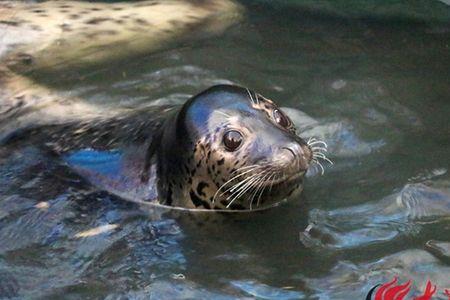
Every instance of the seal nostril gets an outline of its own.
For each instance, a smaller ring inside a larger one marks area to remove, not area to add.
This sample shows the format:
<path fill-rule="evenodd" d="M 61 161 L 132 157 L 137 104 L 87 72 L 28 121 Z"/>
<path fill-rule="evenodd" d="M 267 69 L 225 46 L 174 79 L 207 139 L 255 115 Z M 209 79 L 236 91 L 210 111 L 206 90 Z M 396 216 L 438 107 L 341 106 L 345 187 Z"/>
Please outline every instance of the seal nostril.
<path fill-rule="evenodd" d="M 295 159 L 297 156 L 294 150 L 288 147 L 282 147 L 282 149 L 286 149 L 287 150 L 292 154 Z"/>

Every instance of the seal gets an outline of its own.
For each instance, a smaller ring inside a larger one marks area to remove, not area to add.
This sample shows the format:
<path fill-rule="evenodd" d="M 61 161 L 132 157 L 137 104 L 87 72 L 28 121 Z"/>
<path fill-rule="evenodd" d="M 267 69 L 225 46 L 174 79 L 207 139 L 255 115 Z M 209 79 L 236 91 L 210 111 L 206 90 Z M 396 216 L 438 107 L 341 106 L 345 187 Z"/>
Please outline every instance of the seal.
<path fill-rule="evenodd" d="M 0 142 L 24 141 L 18 137 L 28 136 L 26 142 L 43 146 L 60 155 L 62 160 L 93 184 L 107 191 L 133 201 L 149 201 L 163 205 L 199 209 L 244 210 L 270 206 L 302 189 L 303 177 L 311 161 L 316 159 L 310 146 L 296 134 L 294 124 L 273 101 L 245 88 L 227 85 L 215 86 L 193 97 L 180 107 L 149 107 L 137 110 L 101 111 L 79 99 L 65 99 L 47 87 L 36 83 L 44 73 L 87 68 L 153 52 L 166 48 L 173 42 L 179 42 L 197 35 L 220 33 L 240 19 L 244 8 L 232 0 L 169 0 L 165 1 L 148 0 L 131 3 L 97 3 L 65 1 L 48 1 L 29 4 L 13 1 L 3 1 L 0 5 L 0 85 L 1 89 L 0 124 L 4 129 L 0 134 Z"/>
<path fill-rule="evenodd" d="M 46 141 L 45 145 L 60 155 L 78 172 L 99 187 L 125 198 L 136 200 L 153 201 L 164 205 L 196 209 L 235 210 L 248 210 L 267 208 L 302 190 L 304 175 L 315 156 L 310 145 L 296 134 L 295 126 L 286 114 L 272 101 L 246 88 L 232 85 L 218 85 L 210 88 L 191 98 L 183 106 L 146 108 L 110 118 L 96 119 L 82 123 L 75 123 L 37 128 L 30 132 L 29 137 Z M 156 189 L 156 196 L 150 193 Z"/>

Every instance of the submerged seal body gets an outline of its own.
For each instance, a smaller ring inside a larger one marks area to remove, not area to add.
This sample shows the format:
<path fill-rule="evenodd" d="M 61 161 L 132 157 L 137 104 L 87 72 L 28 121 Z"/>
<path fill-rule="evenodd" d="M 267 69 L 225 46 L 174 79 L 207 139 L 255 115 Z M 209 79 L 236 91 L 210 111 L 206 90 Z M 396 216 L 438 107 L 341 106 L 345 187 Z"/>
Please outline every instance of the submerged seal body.
<path fill-rule="evenodd" d="M 131 200 L 155 201 L 165 205 L 198 209 L 244 210 L 269 207 L 291 195 L 302 190 L 303 177 L 313 158 L 312 149 L 296 133 L 293 123 L 274 102 L 248 89 L 232 85 L 217 85 L 191 98 L 181 107 L 149 108 L 101 120 L 94 120 L 81 124 L 74 123 L 63 126 L 53 126 L 35 129 L 29 135 L 47 141 L 46 145 L 66 158 L 70 165 L 101 188 Z M 114 170 L 109 175 L 101 174 L 100 164 Z M 150 193 L 157 189 L 156 197 Z"/>

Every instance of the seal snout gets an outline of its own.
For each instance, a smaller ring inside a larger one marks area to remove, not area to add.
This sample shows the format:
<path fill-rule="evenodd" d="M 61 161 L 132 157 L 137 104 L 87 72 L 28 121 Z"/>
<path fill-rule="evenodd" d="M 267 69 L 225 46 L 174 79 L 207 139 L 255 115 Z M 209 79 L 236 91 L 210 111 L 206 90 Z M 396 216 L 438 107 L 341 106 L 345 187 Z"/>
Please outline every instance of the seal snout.
<path fill-rule="evenodd" d="M 292 165 L 297 167 L 302 171 L 306 171 L 308 168 L 312 158 L 312 152 L 310 148 L 306 145 L 301 145 L 297 143 L 292 143 L 288 145 L 280 148 L 284 151 L 283 152 L 287 154 L 285 157 L 288 161 L 287 163 L 292 164 Z"/>
<path fill-rule="evenodd" d="M 295 151 L 292 147 L 282 147 L 282 149 L 284 149 L 291 153 L 292 154 L 294 159 L 298 156 L 297 155 Z"/>

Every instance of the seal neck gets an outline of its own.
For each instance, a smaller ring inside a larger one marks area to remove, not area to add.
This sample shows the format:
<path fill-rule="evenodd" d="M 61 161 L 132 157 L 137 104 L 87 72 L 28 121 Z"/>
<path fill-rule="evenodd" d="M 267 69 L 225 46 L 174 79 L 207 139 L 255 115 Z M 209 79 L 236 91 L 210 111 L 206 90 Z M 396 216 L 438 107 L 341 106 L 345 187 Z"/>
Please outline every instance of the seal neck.
<path fill-rule="evenodd" d="M 193 153 L 192 149 L 193 143 L 190 139 L 190 135 L 186 131 L 182 122 L 182 110 L 178 110 L 178 112 L 168 117 L 162 129 L 155 138 L 156 145 L 149 148 L 150 156 L 156 155 L 157 173 L 157 181 L 158 197 L 161 204 L 188 207 L 193 207 L 187 194 L 188 186 L 194 171 L 196 167 L 190 165 L 194 161 L 191 157 Z"/>

